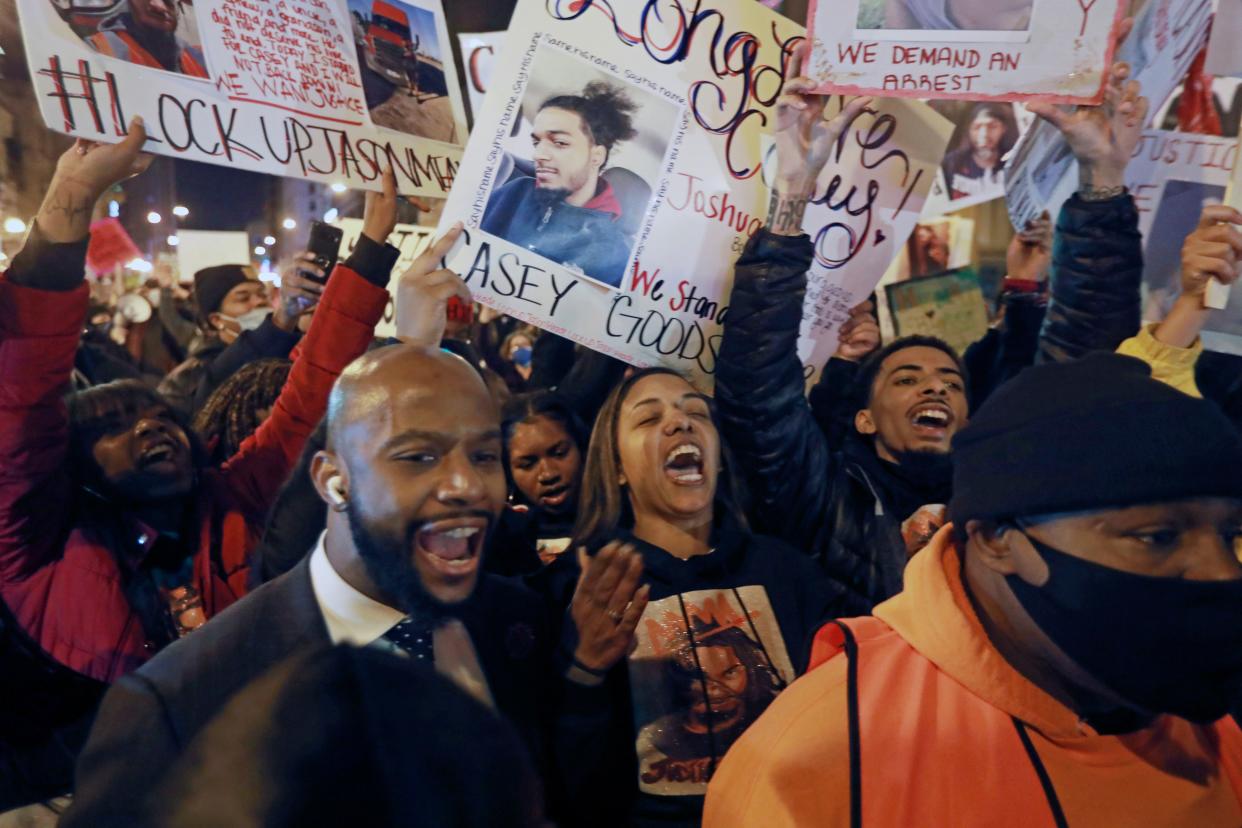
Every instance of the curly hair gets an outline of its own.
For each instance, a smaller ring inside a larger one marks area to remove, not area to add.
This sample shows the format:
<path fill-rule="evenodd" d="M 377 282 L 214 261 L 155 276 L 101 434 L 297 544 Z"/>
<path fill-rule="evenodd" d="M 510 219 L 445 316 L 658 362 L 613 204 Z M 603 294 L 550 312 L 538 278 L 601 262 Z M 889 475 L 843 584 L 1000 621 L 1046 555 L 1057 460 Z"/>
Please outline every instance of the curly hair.
<path fill-rule="evenodd" d="M 587 84 L 579 95 L 559 95 L 551 97 L 539 107 L 539 111 L 548 108 L 558 108 L 578 114 L 582 122 L 584 132 L 594 144 L 604 147 L 606 151 L 605 162 L 616 144 L 634 138 L 637 132 L 633 124 L 634 116 L 639 107 L 622 88 L 603 81 L 594 81 Z"/>
<path fill-rule="evenodd" d="M 273 406 L 287 379 L 292 364 L 288 359 L 273 358 L 258 360 L 243 367 L 216 389 L 194 418 L 193 428 L 208 447 L 210 464 L 224 463 L 235 454 L 243 441 L 255 431 L 262 422 L 260 412 Z"/>

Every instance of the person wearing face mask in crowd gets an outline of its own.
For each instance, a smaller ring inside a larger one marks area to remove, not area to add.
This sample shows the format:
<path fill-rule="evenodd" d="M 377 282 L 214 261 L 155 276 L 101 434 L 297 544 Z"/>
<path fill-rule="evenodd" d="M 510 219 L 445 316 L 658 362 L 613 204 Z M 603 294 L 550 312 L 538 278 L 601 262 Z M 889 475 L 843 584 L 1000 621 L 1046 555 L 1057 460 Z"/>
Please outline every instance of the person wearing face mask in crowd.
<path fill-rule="evenodd" d="M 273 308 L 265 284 L 256 278 L 252 268 L 241 265 L 218 265 L 198 271 L 194 278 L 194 294 L 203 335 L 187 360 L 166 376 L 158 387 L 159 393 L 184 416 L 190 417 L 203 406 L 214 391 L 243 365 L 265 358 L 287 358 L 301 337 L 300 321 L 311 315 L 325 287 L 305 274 L 321 279 L 326 275 L 312 262 L 313 254 L 303 253 L 282 276 L 280 302 Z"/>
<path fill-rule="evenodd" d="M 526 390 L 533 371 L 532 364 L 535 336 L 532 330 L 524 326 L 508 335 L 502 343 L 500 350 L 502 361 L 499 372 L 511 392 L 520 393 Z"/>
<path fill-rule="evenodd" d="M 516 582 L 483 572 L 484 549 L 506 500 L 498 411 L 477 371 L 455 355 L 438 350 L 439 332 L 432 338 L 411 337 L 408 342 L 375 349 L 348 366 L 334 386 L 328 408 L 326 448 L 316 454 L 309 473 L 328 512 L 327 525 L 307 557 L 289 571 L 257 589 L 228 612 L 117 683 L 106 698 L 78 767 L 76 800 L 62 824 L 67 828 L 131 825 L 143 806 L 142 795 L 240 688 L 287 657 L 306 648 L 338 644 L 374 647 L 425 662 L 514 725 L 535 757 L 540 755 L 548 648 L 543 606 L 536 595 Z M 442 279 L 453 289 L 466 290 L 453 273 L 431 270 L 460 234 L 458 228 L 430 247 L 415 281 Z M 419 308 L 436 310 L 426 292 Z M 440 304 L 438 326 L 443 331 L 445 309 Z"/>
<path fill-rule="evenodd" d="M 502 434 L 505 445 L 505 464 L 510 486 L 511 510 L 525 517 L 526 533 L 531 536 L 541 564 L 550 563 L 567 549 L 578 509 L 583 463 L 588 440 L 587 429 L 565 401 L 553 392 L 542 391 L 512 398 L 502 409 Z"/>
<path fill-rule="evenodd" d="M 1242 732 L 1228 714 L 1242 687 L 1242 437 L 1213 404 L 1189 397 L 1152 378 L 1148 366 L 1122 354 L 1094 354 L 1076 362 L 1032 367 L 995 392 L 955 440 L 954 495 L 949 507 L 951 521 L 909 565 L 903 593 L 877 607 L 873 616 L 829 624 L 817 634 L 810 673 L 786 692 L 736 745 L 710 787 L 705 823 L 710 828 L 757 825 L 784 826 L 1028 825 L 1227 826 L 1242 824 Z"/>
<path fill-rule="evenodd" d="M 366 347 L 389 299 L 384 287 L 399 251 L 383 244 L 396 222 L 395 178 L 387 170 L 383 194 L 368 194 L 362 241 L 348 261 L 339 266 L 272 414 L 225 464 L 212 468 L 188 425 L 157 393 L 133 381 L 99 386 L 63 399 L 88 302 L 84 263 L 92 208 L 103 191 L 150 165 L 140 150 L 147 136 L 136 118 L 126 138 L 113 146 L 80 141 L 62 156 L 27 243 L 0 280 L 0 304 L 13 310 L 0 321 L 0 511 L 0 675 L 27 668 L 45 677 L 40 684 L 0 682 L 1 727 L 14 717 L 24 728 L 40 722 L 48 752 L 64 763 L 82 742 L 61 733 L 91 720 L 91 703 L 60 711 L 47 685 L 91 683 L 100 689 L 148 660 L 158 650 L 195 629 L 246 593 L 249 558 L 270 503 L 326 407 L 331 380 Z M 28 735 L 18 747 L 0 726 L 0 801 L 20 795 L 22 755 L 32 742 Z M 68 784 L 68 767 L 38 773 L 37 785 Z"/>
<path fill-rule="evenodd" d="M 804 667 L 809 637 L 823 620 L 839 615 L 844 592 L 803 555 L 776 541 L 748 531 L 744 499 L 708 400 L 675 372 L 659 368 L 639 371 L 618 386 L 603 407 L 592 434 L 575 533 L 578 554 L 564 556 L 546 571 L 553 597 L 573 592 L 561 640 L 569 686 L 560 702 L 555 745 L 558 772 L 570 799 L 571 825 L 697 826 L 708 782 L 730 746 Z"/>

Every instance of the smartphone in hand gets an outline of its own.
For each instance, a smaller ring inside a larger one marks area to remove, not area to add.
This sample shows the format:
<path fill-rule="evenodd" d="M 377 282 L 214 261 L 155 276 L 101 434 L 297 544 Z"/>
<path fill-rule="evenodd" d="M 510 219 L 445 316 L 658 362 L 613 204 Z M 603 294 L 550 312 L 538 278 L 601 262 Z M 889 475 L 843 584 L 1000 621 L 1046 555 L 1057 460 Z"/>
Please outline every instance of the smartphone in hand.
<path fill-rule="evenodd" d="M 314 257 L 314 263 L 323 270 L 324 276 L 320 278 L 303 271 L 306 276 L 314 281 L 325 283 L 337 261 L 343 232 L 340 228 L 320 221 L 312 221 L 310 231 L 308 250 Z"/>

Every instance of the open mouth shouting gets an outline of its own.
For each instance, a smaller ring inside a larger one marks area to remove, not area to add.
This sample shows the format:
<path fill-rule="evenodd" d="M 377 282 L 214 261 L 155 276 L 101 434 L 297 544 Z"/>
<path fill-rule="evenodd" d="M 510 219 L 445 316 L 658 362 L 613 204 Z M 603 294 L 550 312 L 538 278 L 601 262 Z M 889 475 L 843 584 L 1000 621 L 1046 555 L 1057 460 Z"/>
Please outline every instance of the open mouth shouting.
<path fill-rule="evenodd" d="M 175 467 L 180 453 L 181 446 L 171 438 L 161 437 L 153 441 L 142 449 L 138 459 L 138 466 L 145 470 L 157 469 L 162 466 L 165 470 Z"/>
<path fill-rule="evenodd" d="M 955 423 L 955 417 L 951 408 L 946 404 L 939 402 L 923 402 L 910 410 L 908 417 L 915 431 L 919 436 L 935 440 L 944 440 L 948 438 L 950 427 Z"/>
<path fill-rule="evenodd" d="M 489 521 L 481 517 L 470 517 L 428 522 L 419 528 L 415 539 L 416 553 L 423 557 L 434 571 L 450 579 L 464 578 L 472 575 L 478 570 Z"/>
<path fill-rule="evenodd" d="M 683 442 L 673 447 L 666 456 L 664 467 L 665 474 L 672 483 L 682 486 L 699 486 L 705 482 L 704 470 L 703 453 L 701 448 L 693 443 Z"/>

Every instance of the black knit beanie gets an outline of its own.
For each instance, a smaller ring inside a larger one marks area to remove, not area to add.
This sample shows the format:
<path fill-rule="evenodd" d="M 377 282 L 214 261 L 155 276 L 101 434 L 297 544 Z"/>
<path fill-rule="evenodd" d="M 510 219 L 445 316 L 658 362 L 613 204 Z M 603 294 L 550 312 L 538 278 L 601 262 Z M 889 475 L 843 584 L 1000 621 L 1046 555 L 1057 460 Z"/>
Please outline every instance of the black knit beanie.
<path fill-rule="evenodd" d="M 217 312 L 225 296 L 237 285 L 250 280 L 249 274 L 244 265 L 217 265 L 197 271 L 194 276 L 194 295 L 200 317 L 204 320 L 212 313 Z"/>
<path fill-rule="evenodd" d="M 1113 508 L 1206 496 L 1242 498 L 1242 436 L 1214 404 L 1188 396 L 1151 377 L 1148 365 L 1135 358 L 1098 352 L 1075 362 L 1032 366 L 997 390 L 953 439 L 954 487 L 948 515 L 960 527 L 969 519 L 998 519 Z"/>

